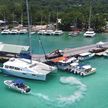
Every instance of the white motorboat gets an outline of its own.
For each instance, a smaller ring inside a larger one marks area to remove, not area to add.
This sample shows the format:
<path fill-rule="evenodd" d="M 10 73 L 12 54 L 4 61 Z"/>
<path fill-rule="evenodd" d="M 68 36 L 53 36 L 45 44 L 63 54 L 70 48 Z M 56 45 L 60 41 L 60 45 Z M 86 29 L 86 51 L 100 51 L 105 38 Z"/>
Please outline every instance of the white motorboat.
<path fill-rule="evenodd" d="M 52 35 L 54 31 L 52 30 L 45 30 L 44 35 Z"/>
<path fill-rule="evenodd" d="M 19 29 L 19 34 L 26 34 L 28 32 L 27 29 L 21 29 L 20 31 Z"/>
<path fill-rule="evenodd" d="M 87 53 L 83 53 L 79 54 L 79 57 L 78 58 L 80 61 L 85 60 L 92 58 L 95 54 L 96 53 L 92 53 L 88 52 Z"/>
<path fill-rule="evenodd" d="M 45 30 L 39 30 L 37 33 L 37 34 L 42 35 L 45 33 Z"/>
<path fill-rule="evenodd" d="M 5 30 L 1 31 L 1 34 L 4 35 L 10 34 L 10 30 L 8 29 L 3 29 Z"/>
<path fill-rule="evenodd" d="M 92 30 L 89 30 L 85 32 L 84 35 L 86 37 L 94 37 L 96 33 Z"/>
<path fill-rule="evenodd" d="M 69 58 L 67 57 L 58 57 L 62 59 L 58 59 L 58 61 L 56 61 L 57 57 L 55 60 L 56 63 L 55 63 L 58 69 L 63 70 L 69 70 L 70 68 L 70 64 L 73 63 L 77 63 L 79 61 L 74 57 Z M 54 60 L 53 59 L 53 61 L 54 61 Z"/>
<path fill-rule="evenodd" d="M 80 31 L 72 31 L 67 34 L 70 36 L 78 36 L 80 33 Z"/>
<path fill-rule="evenodd" d="M 107 50 L 103 52 L 103 56 L 106 57 L 108 57 L 108 50 Z"/>
<path fill-rule="evenodd" d="M 84 76 L 92 74 L 96 72 L 96 68 L 92 68 L 91 65 L 82 65 L 84 66 L 79 66 L 79 69 L 78 67 L 76 71 L 78 75 L 79 74 L 82 76 Z"/>
<path fill-rule="evenodd" d="M 61 30 L 55 30 L 53 33 L 53 35 L 62 35 L 63 33 L 63 31 Z"/>
<path fill-rule="evenodd" d="M 29 86 L 24 84 L 24 81 L 20 79 L 15 79 L 17 80 L 6 80 L 5 79 L 4 84 L 11 89 L 15 90 L 19 92 L 24 93 L 26 94 L 30 92 L 30 90 L 31 90 Z"/>
<path fill-rule="evenodd" d="M 16 29 L 12 29 L 10 32 L 11 35 L 14 35 L 19 34 L 19 31 Z"/>
<path fill-rule="evenodd" d="M 75 73 L 76 73 L 76 69 L 79 64 L 78 62 L 73 62 L 75 63 L 71 63 L 69 67 L 69 71 Z"/>

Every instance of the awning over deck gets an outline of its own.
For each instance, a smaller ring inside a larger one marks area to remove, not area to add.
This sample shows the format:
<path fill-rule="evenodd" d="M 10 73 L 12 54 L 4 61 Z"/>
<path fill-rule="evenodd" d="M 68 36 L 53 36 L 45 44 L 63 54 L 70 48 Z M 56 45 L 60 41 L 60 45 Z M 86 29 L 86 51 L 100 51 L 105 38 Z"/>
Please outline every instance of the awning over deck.
<path fill-rule="evenodd" d="M 17 45 L 9 44 L 5 44 L 1 42 L 0 43 L 0 52 L 4 52 L 9 53 L 18 54 L 22 51 L 28 51 L 29 50 L 29 46 L 25 46 Z"/>

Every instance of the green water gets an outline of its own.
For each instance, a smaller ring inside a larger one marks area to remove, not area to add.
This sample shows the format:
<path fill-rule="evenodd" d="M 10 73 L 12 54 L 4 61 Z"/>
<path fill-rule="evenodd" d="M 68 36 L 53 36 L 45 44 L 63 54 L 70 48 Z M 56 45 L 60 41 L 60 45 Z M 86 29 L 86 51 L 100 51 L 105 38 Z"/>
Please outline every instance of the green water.
<path fill-rule="evenodd" d="M 27 84 L 31 87 L 31 93 L 27 95 L 23 94 L 17 92 L 7 88 L 3 83 L 4 80 L 11 79 L 16 79 L 15 77 L 7 76 L 1 73 L 0 74 L 0 99 L 1 97 L 0 104 L 0 108 L 107 108 L 108 106 L 108 101 L 107 103 L 108 97 L 108 69 L 108 65 L 107 67 L 108 62 L 108 58 L 100 57 L 95 57 L 92 59 L 85 62 L 88 64 L 90 64 L 97 69 L 96 74 L 91 75 L 86 77 L 81 77 L 77 75 L 73 75 L 73 74 L 60 71 L 57 71 L 57 73 L 50 74 L 45 82 L 41 81 L 36 81 L 32 80 L 24 79 Z M 78 37 L 70 37 L 65 34 L 64 36 L 56 37 L 58 36 L 54 37 L 48 36 L 49 37 L 41 36 L 41 39 L 46 52 L 53 51 L 51 50 L 58 49 L 63 49 L 66 47 L 76 47 L 95 43 L 101 41 L 108 41 L 108 34 L 97 34 L 96 37 L 92 38 L 85 38 L 81 35 Z M 28 39 L 29 38 L 25 35 L 17 36 L 1 36 L 0 34 L 0 41 L 2 42 L 14 44 L 27 45 Z M 38 39 L 39 38 L 35 35 L 32 36 L 32 41 L 33 53 L 42 53 L 41 47 L 39 44 Z"/>

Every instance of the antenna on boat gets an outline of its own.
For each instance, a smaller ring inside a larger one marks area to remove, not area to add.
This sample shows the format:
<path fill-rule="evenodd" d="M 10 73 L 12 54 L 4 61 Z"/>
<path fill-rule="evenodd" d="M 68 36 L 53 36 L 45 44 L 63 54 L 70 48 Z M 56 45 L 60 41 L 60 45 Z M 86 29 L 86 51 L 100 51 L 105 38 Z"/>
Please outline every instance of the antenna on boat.
<path fill-rule="evenodd" d="M 45 60 L 46 58 L 46 54 L 45 50 L 43 46 L 43 44 L 39 35 L 37 35 L 39 42 L 40 46 L 41 45 L 43 52 L 45 56 Z M 41 13 L 41 31 L 42 29 L 42 11 Z"/>
<path fill-rule="evenodd" d="M 31 40 L 31 36 L 30 32 L 31 32 L 30 26 L 30 22 L 29 9 L 28 0 L 26 0 L 26 4 L 27 14 L 28 28 L 28 34 L 29 40 L 30 50 L 31 62 L 32 64 L 32 53 Z"/>
<path fill-rule="evenodd" d="M 57 16 L 56 21 L 56 31 L 58 28 L 58 7 L 57 9 L 57 14 L 56 18 Z"/>
<path fill-rule="evenodd" d="M 92 9 L 91 4 L 91 0 L 90 2 L 90 6 L 89 15 L 88 28 L 89 30 L 91 27 L 91 13 Z"/>

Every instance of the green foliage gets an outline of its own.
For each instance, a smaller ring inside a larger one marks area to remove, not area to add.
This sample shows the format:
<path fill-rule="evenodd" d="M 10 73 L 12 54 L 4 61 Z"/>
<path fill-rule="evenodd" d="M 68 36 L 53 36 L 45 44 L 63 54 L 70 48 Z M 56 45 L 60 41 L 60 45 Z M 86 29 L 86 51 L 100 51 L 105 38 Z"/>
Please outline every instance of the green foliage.
<path fill-rule="evenodd" d="M 57 11 L 58 13 L 58 18 L 61 18 L 62 20 L 62 24 L 59 26 L 61 27 L 65 29 L 65 30 L 69 30 L 71 25 L 75 25 L 76 22 L 77 27 L 81 29 L 83 28 L 87 28 L 88 24 L 89 11 L 90 1 L 91 0 L 29 0 L 30 12 L 31 20 L 32 24 L 40 24 L 41 22 L 41 18 L 43 24 L 47 24 L 49 19 L 49 13 L 50 15 L 50 22 L 55 23 L 57 18 Z M 25 24 L 27 23 L 26 10 L 25 0 L 0 0 L 0 19 L 4 19 L 5 18 L 10 23 L 14 20 L 21 22 L 21 17 L 23 14 L 23 23 Z M 96 31 L 100 30 L 104 25 L 105 27 L 105 20 L 108 20 L 108 0 L 92 0 L 92 16 L 91 20 L 92 24 L 91 25 Z"/>

